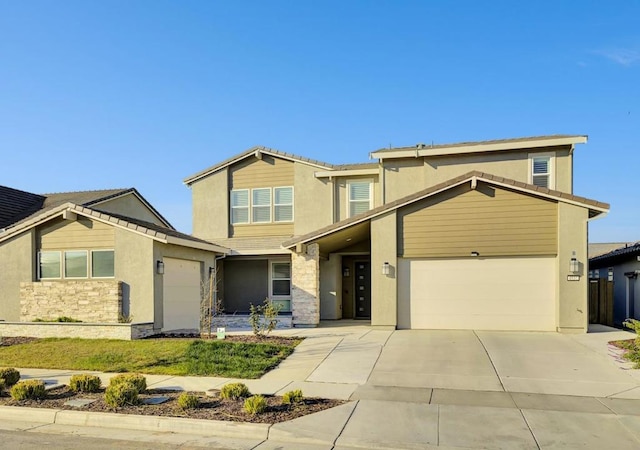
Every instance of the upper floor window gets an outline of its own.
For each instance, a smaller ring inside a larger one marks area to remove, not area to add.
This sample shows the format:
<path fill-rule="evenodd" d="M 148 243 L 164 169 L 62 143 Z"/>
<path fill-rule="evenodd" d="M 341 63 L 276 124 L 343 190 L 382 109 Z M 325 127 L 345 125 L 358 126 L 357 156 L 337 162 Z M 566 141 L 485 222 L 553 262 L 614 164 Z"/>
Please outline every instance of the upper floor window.
<path fill-rule="evenodd" d="M 271 222 L 271 189 L 269 188 L 252 189 L 252 222 L 257 223 L 267 223 Z"/>
<path fill-rule="evenodd" d="M 549 155 L 532 155 L 530 158 L 530 183 L 534 185 L 551 189 L 554 189 L 554 183 L 552 177 L 552 168 L 553 158 Z"/>
<path fill-rule="evenodd" d="M 276 187 L 274 188 L 260 188 L 232 190 L 230 198 L 230 221 L 232 225 L 253 223 L 258 224 L 286 222 L 292 222 L 294 217 L 293 212 L 293 187 Z"/>
<path fill-rule="evenodd" d="M 353 180 L 347 182 L 348 200 L 348 213 L 349 217 L 368 211 L 372 206 L 372 182 L 369 180 L 359 180 L 357 181 Z"/>

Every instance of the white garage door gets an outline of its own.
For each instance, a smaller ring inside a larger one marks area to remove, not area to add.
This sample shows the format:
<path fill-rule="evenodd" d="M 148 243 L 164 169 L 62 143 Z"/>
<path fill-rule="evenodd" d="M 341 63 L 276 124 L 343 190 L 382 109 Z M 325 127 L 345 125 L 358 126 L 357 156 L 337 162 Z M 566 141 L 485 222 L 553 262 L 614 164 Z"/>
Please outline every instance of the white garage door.
<path fill-rule="evenodd" d="M 457 329 L 551 331 L 556 331 L 556 303 L 555 289 L 556 281 L 555 258 L 518 258 L 446 260 L 398 259 L 398 327 L 418 329 Z"/>
<path fill-rule="evenodd" d="M 163 316 L 163 331 L 188 330 L 198 330 L 200 317 L 200 262 L 170 258 L 164 258 L 165 272 L 163 276 L 164 311 Z"/>

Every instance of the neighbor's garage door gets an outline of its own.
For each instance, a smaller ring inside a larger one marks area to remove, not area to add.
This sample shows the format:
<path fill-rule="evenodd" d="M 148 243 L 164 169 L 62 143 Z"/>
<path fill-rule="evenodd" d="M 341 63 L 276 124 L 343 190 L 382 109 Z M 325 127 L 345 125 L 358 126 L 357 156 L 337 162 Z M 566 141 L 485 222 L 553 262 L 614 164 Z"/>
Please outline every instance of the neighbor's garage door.
<path fill-rule="evenodd" d="M 493 330 L 531 330 L 556 331 L 555 271 L 555 258 L 531 257 L 527 258 L 480 258 L 437 260 L 399 258 L 398 269 L 398 327 L 418 329 L 470 329 Z"/>
<path fill-rule="evenodd" d="M 163 319 L 163 331 L 181 330 L 186 329 L 199 330 L 200 310 L 200 262 L 170 258 L 164 258 L 165 271 L 163 281 L 164 308 Z"/>

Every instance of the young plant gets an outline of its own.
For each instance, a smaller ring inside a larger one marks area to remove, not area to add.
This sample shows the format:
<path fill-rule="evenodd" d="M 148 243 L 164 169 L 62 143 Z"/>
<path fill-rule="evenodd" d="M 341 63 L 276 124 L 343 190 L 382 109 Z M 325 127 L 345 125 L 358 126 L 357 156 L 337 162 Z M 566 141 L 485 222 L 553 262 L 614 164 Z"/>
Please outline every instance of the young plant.
<path fill-rule="evenodd" d="M 302 403 L 303 399 L 303 394 L 302 390 L 299 389 L 295 390 L 289 391 L 284 394 L 282 398 L 282 404 L 284 405 L 288 405 L 293 404 Z"/>
<path fill-rule="evenodd" d="M 143 375 L 139 374 L 121 374 L 111 378 L 109 386 L 113 386 L 119 384 L 130 384 L 136 388 L 138 394 L 144 392 L 147 387 L 146 379 Z"/>
<path fill-rule="evenodd" d="M 101 385 L 101 380 L 98 376 L 85 374 L 76 374 L 71 377 L 69 385 L 69 388 L 75 392 L 81 392 L 90 393 L 99 392 Z"/>
<path fill-rule="evenodd" d="M 12 387 L 10 391 L 10 394 L 13 399 L 18 401 L 27 399 L 34 400 L 44 399 L 46 395 L 45 385 L 42 380 L 27 380 L 19 382 Z"/>
<path fill-rule="evenodd" d="M 236 400 L 242 398 L 248 398 L 251 394 L 248 388 L 245 384 L 241 383 L 231 383 L 222 387 L 220 394 L 220 398 L 225 399 L 229 399 Z"/>
<path fill-rule="evenodd" d="M 4 380 L 5 385 L 9 387 L 15 385 L 20 379 L 20 373 L 14 368 L 0 368 L 0 379 Z"/>
<path fill-rule="evenodd" d="M 262 305 L 255 306 L 250 303 L 250 310 L 249 321 L 254 334 L 261 337 L 269 333 L 275 329 L 278 322 L 277 318 L 281 308 L 280 304 L 275 304 L 268 298 L 266 298 Z"/>
<path fill-rule="evenodd" d="M 135 405 L 139 404 L 138 391 L 136 386 L 127 382 L 122 382 L 113 384 L 106 388 L 105 393 L 105 403 L 109 406 L 113 408 L 121 407 L 129 405 Z"/>
<path fill-rule="evenodd" d="M 199 397 L 193 394 L 188 393 L 184 392 L 178 397 L 177 402 L 180 408 L 184 410 L 199 408 L 198 407 L 200 403 Z"/>
<path fill-rule="evenodd" d="M 255 395 L 246 399 L 243 406 L 245 411 L 250 414 L 254 415 L 262 413 L 266 410 L 267 404 L 266 399 L 261 395 Z"/>

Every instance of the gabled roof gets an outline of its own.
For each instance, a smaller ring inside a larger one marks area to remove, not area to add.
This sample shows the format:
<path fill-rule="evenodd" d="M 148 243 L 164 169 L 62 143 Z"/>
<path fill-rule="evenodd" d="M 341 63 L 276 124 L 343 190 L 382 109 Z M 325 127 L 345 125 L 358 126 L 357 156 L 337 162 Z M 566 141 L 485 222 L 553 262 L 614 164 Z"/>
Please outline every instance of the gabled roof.
<path fill-rule="evenodd" d="M 0 234 L 0 243 L 14 236 L 57 217 L 66 215 L 70 213 L 79 215 L 124 229 L 139 234 L 144 235 L 162 243 L 179 245 L 222 253 L 229 253 L 228 249 L 177 231 L 172 228 L 164 227 L 148 222 L 111 213 L 104 212 L 68 202 L 42 210 L 10 228 Z"/>
<path fill-rule="evenodd" d="M 13 227 L 28 219 L 32 216 L 54 209 L 63 204 L 70 203 L 81 206 L 94 208 L 100 204 L 107 201 L 130 194 L 133 195 L 145 205 L 167 228 L 174 229 L 174 228 L 135 188 L 116 189 L 66 192 L 45 194 L 37 196 L 42 199 L 39 203 L 33 204 L 36 206 L 28 211 L 28 213 L 16 218 L 4 227 L 7 228 Z M 30 194 L 34 196 L 37 194 Z"/>
<path fill-rule="evenodd" d="M 306 164 L 324 170 L 342 170 L 359 169 L 377 167 L 377 163 L 370 163 L 348 164 L 336 165 L 312 159 L 262 146 L 255 146 L 249 149 L 195 174 L 184 179 L 183 182 L 188 185 L 190 185 L 198 180 L 252 156 L 258 156 L 264 154 L 291 161 Z"/>
<path fill-rule="evenodd" d="M 616 249 L 612 251 L 589 259 L 589 263 L 602 268 L 602 265 L 607 265 L 611 263 L 620 262 L 634 256 L 640 256 L 640 242 L 636 242 L 635 244 L 629 245 Z"/>
<path fill-rule="evenodd" d="M 45 200 L 44 196 L 23 191 L 4 186 L 0 186 L 0 230 L 18 221 L 23 219 L 42 207 Z"/>
<path fill-rule="evenodd" d="M 375 151 L 371 153 L 371 157 L 380 159 L 393 158 L 409 158 L 448 155 L 483 152 L 528 149 L 543 147 L 570 145 L 581 143 L 586 143 L 588 138 L 586 135 L 559 135 L 550 135 L 504 139 L 441 144 L 420 144 L 410 147 L 384 148 Z"/>
<path fill-rule="evenodd" d="M 335 232 L 366 221 L 415 202 L 448 190 L 468 182 L 472 184 L 482 181 L 492 185 L 503 187 L 540 197 L 581 206 L 589 209 L 589 218 L 608 212 L 609 204 L 538 186 L 478 171 L 472 171 L 468 173 L 380 206 L 363 213 L 328 226 L 302 236 L 292 238 L 281 245 L 286 248 L 291 248 L 299 244 L 307 243 Z"/>

